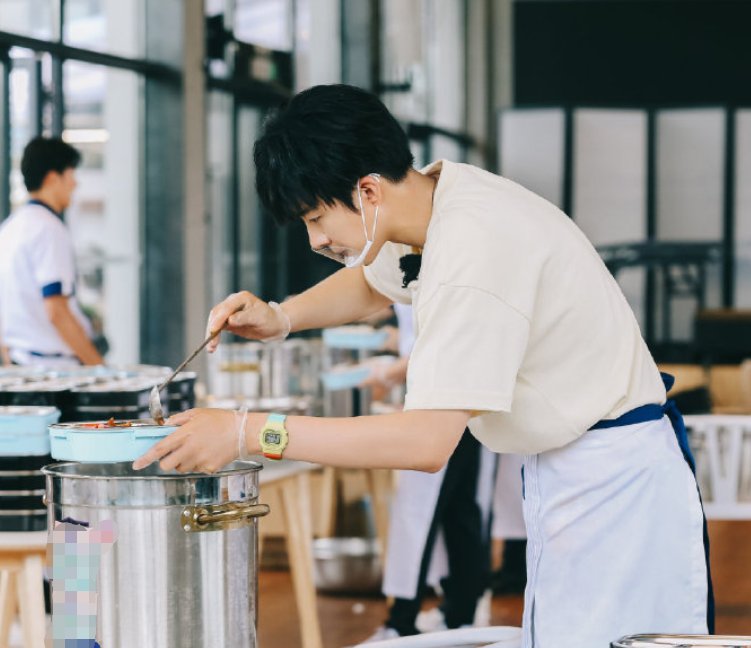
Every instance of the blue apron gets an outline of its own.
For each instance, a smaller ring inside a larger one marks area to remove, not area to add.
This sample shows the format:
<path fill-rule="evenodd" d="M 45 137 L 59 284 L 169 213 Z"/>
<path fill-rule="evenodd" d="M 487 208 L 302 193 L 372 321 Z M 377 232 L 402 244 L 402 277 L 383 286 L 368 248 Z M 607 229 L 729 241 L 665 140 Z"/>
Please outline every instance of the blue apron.
<path fill-rule="evenodd" d="M 675 432 L 678 443 L 685 460 L 695 475 L 695 462 L 689 445 L 687 432 L 683 418 L 674 401 L 669 398 L 664 405 L 650 404 L 639 407 L 627 412 L 616 419 L 600 421 L 590 428 L 590 430 L 618 427 L 659 420 L 664 416 L 668 417 Z M 709 558 L 709 541 L 706 518 L 703 513 L 703 533 L 706 568 L 708 581 L 707 600 L 707 626 L 710 634 L 714 634 L 715 608 Z M 670 374 L 660 373 L 667 393 L 669 392 L 676 379 Z M 701 501 L 701 493 L 699 495 Z"/>

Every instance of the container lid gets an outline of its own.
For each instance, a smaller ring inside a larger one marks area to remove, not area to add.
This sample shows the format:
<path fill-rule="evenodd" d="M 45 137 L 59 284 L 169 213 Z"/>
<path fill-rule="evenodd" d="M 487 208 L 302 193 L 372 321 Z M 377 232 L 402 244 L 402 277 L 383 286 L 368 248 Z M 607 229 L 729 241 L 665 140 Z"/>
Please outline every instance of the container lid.
<path fill-rule="evenodd" d="M 136 420 L 115 420 L 111 419 L 107 421 L 80 422 L 70 423 L 59 423 L 48 426 L 51 435 L 60 437 L 72 434 L 91 435 L 99 436 L 103 434 L 110 435 L 121 433 L 135 436 L 136 438 L 153 437 L 165 437 L 176 430 L 177 426 L 158 425 L 152 421 Z"/>
<path fill-rule="evenodd" d="M 376 350 L 381 349 L 388 339 L 388 331 L 377 330 L 368 325 L 350 325 L 346 326 L 327 329 L 323 330 L 323 341 L 325 345 L 332 348 L 336 348 L 356 350 Z"/>
<path fill-rule="evenodd" d="M 330 371 L 321 373 L 321 378 L 326 389 L 333 391 L 338 390 L 350 389 L 358 387 L 372 372 L 371 368 L 365 365 L 340 365 L 333 367 Z"/>
<path fill-rule="evenodd" d="M 57 408 L 49 406 L 0 406 L 0 417 L 14 417 L 18 416 L 25 417 L 44 417 L 42 418 L 54 417 L 60 413 Z"/>

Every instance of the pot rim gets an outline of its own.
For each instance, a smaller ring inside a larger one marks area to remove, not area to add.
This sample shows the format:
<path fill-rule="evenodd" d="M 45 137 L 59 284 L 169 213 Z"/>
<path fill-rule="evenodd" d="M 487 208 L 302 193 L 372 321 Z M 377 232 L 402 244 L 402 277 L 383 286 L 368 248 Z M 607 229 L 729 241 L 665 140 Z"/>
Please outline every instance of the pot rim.
<path fill-rule="evenodd" d="M 107 462 L 96 462 L 88 463 L 71 461 L 59 462 L 47 465 L 41 468 L 41 472 L 47 476 L 71 479 L 105 481 L 129 481 L 138 480 L 161 481 L 167 480 L 174 481 L 205 479 L 214 479 L 227 476 L 244 474 L 258 471 L 263 468 L 262 464 L 254 461 L 242 461 L 236 460 L 227 466 L 243 465 L 236 467 L 227 468 L 211 473 L 190 472 L 186 473 L 166 473 L 157 475 L 147 474 L 141 474 L 135 470 L 133 475 L 89 475 L 64 472 L 64 468 L 70 466 L 89 466 L 114 465 Z M 133 463 L 131 462 L 119 462 L 123 463 Z"/>

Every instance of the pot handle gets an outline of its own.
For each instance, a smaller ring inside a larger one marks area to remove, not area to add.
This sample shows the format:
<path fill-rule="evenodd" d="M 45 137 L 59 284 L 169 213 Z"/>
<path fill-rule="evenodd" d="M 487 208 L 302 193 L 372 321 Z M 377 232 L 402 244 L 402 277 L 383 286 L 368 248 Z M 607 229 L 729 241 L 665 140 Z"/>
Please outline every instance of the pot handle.
<path fill-rule="evenodd" d="M 265 516 L 270 512 L 270 508 L 267 504 L 259 503 L 251 504 L 243 502 L 229 502 L 224 504 L 196 506 L 189 506 L 184 509 L 181 515 L 181 524 L 184 532 L 194 532 L 215 531 L 239 528 L 251 525 L 259 517 Z"/>

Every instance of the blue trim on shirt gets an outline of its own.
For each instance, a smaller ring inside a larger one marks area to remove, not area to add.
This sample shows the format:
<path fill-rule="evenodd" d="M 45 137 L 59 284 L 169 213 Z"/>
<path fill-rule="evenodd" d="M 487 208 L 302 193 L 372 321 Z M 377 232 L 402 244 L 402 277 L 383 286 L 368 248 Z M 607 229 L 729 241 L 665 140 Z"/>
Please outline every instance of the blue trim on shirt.
<path fill-rule="evenodd" d="M 52 207 L 46 203 L 37 199 L 30 199 L 27 204 L 30 205 L 34 205 L 42 207 L 46 209 L 56 216 L 62 220 L 62 214 L 58 213 Z"/>
<path fill-rule="evenodd" d="M 44 285 L 41 290 L 43 298 L 47 298 L 55 296 L 63 295 L 62 282 L 58 281 Z"/>

